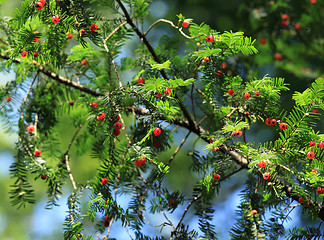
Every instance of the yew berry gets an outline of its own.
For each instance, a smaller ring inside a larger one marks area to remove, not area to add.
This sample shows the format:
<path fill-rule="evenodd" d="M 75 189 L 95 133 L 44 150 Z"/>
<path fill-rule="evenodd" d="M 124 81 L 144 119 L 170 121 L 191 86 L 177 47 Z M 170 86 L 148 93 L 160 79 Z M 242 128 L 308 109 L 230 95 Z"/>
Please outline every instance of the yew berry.
<path fill-rule="evenodd" d="M 39 2 L 41 2 L 44 6 L 46 4 L 46 0 L 39 0 Z"/>
<path fill-rule="evenodd" d="M 51 19 L 54 24 L 58 23 L 60 20 L 59 16 L 57 15 L 55 16 L 53 16 L 52 19 Z"/>
<path fill-rule="evenodd" d="M 10 97 L 9 95 L 6 100 L 8 101 L 6 102 L 10 102 L 12 99 L 11 95 Z"/>
<path fill-rule="evenodd" d="M 153 130 L 153 134 L 156 136 L 160 135 L 161 133 L 161 129 L 158 127 L 157 127 Z"/>
<path fill-rule="evenodd" d="M 145 83 L 145 80 L 141 77 L 140 76 L 137 80 L 138 83 L 143 84 Z"/>
<path fill-rule="evenodd" d="M 37 157 L 39 157 L 41 154 L 42 153 L 41 150 L 37 150 L 39 149 L 35 150 L 34 155 Z"/>
<path fill-rule="evenodd" d="M 118 115 L 113 115 L 112 118 L 113 121 L 118 122 L 120 118 L 120 116 Z"/>
<path fill-rule="evenodd" d="M 315 141 L 311 141 L 309 144 L 310 148 L 311 147 L 316 145 Z"/>
<path fill-rule="evenodd" d="M 185 21 L 182 22 L 182 26 L 185 28 L 186 28 L 191 24 L 189 22 L 185 20 Z"/>
<path fill-rule="evenodd" d="M 275 60 L 279 61 L 282 60 L 282 55 L 280 53 L 276 53 L 274 57 L 275 59 Z"/>
<path fill-rule="evenodd" d="M 268 173 L 264 173 L 263 175 L 263 179 L 266 180 L 268 180 L 270 178 L 270 174 Z"/>
<path fill-rule="evenodd" d="M 43 174 L 45 175 L 41 175 L 41 179 L 44 180 L 47 178 L 47 175 Z"/>
<path fill-rule="evenodd" d="M 43 8 L 44 4 L 43 3 L 39 1 L 39 3 L 38 1 L 35 5 L 37 10 L 38 9 L 39 10 Z"/>
<path fill-rule="evenodd" d="M 233 131 L 232 134 L 232 136 L 237 136 L 238 137 L 242 136 L 242 132 L 239 130 L 235 131 Z"/>
<path fill-rule="evenodd" d="M 222 76 L 223 72 L 220 70 L 218 70 L 214 73 L 218 76 Z"/>
<path fill-rule="evenodd" d="M 37 58 L 39 54 L 36 52 L 34 52 L 33 55 L 36 59 Z"/>
<path fill-rule="evenodd" d="M 280 123 L 279 127 L 280 127 L 281 130 L 286 130 L 287 128 L 287 124 L 285 123 Z"/>
<path fill-rule="evenodd" d="M 229 89 L 228 92 L 229 95 L 234 95 L 234 90 L 233 89 Z"/>
<path fill-rule="evenodd" d="M 287 28 L 288 24 L 286 21 L 282 21 L 280 24 L 281 28 Z"/>
<path fill-rule="evenodd" d="M 102 181 L 103 186 L 104 185 L 108 184 L 109 180 L 106 178 L 102 178 L 101 183 Z"/>
<path fill-rule="evenodd" d="M 214 39 L 212 35 L 208 35 L 206 38 L 206 41 L 209 42 L 213 42 Z"/>
<path fill-rule="evenodd" d="M 324 189 L 319 187 L 320 188 L 317 188 L 316 192 L 319 194 L 323 194 L 324 190 Z"/>
<path fill-rule="evenodd" d="M 105 113 L 101 113 L 98 117 L 97 115 L 97 120 L 99 121 L 105 118 L 106 114 Z"/>
<path fill-rule="evenodd" d="M 121 129 L 122 125 L 121 123 L 117 122 L 114 124 L 115 129 L 119 129 L 117 130 Z"/>
<path fill-rule="evenodd" d="M 39 42 L 39 38 L 34 38 L 33 41 L 35 42 Z"/>
<path fill-rule="evenodd" d="M 22 51 L 21 55 L 22 57 L 26 57 L 27 55 L 27 51 Z"/>
<path fill-rule="evenodd" d="M 260 96 L 260 92 L 258 90 L 256 91 L 255 92 L 255 96 Z"/>
<path fill-rule="evenodd" d="M 265 160 L 264 162 L 263 160 L 259 162 L 258 165 L 261 169 L 262 168 L 266 167 L 267 164 Z"/>
<path fill-rule="evenodd" d="M 170 200 L 169 203 L 170 206 L 174 206 L 175 205 L 175 201 L 174 200 Z"/>
<path fill-rule="evenodd" d="M 87 60 L 82 60 L 81 63 L 81 65 L 86 65 L 87 64 Z"/>
<path fill-rule="evenodd" d="M 301 26 L 299 23 L 296 23 L 294 27 L 296 31 L 297 30 L 300 30 Z"/>
<path fill-rule="evenodd" d="M 142 160 L 135 160 L 134 165 L 135 163 L 135 166 L 139 167 L 145 162 Z"/>
<path fill-rule="evenodd" d="M 225 63 L 221 63 L 220 68 L 223 69 L 227 68 L 227 64 Z"/>
<path fill-rule="evenodd" d="M 313 159 L 315 156 L 314 152 L 311 151 L 307 153 L 307 157 L 310 159 Z"/>
<path fill-rule="evenodd" d="M 288 14 L 283 14 L 281 18 L 282 18 L 283 21 L 285 21 L 289 20 L 289 18 Z"/>
<path fill-rule="evenodd" d="M 119 136 L 121 133 L 119 129 L 115 128 L 113 131 L 113 135 L 115 136 Z"/>
<path fill-rule="evenodd" d="M 272 119 L 271 118 L 267 118 L 265 121 L 266 125 L 269 125 L 267 126 L 271 125 L 271 121 Z"/>
<path fill-rule="evenodd" d="M 90 27 L 91 31 L 96 31 L 98 28 L 96 24 L 92 24 Z"/>
<path fill-rule="evenodd" d="M 143 217 L 143 215 L 144 214 L 140 213 L 139 212 L 138 217 L 142 219 Z"/>
<path fill-rule="evenodd" d="M 215 141 L 213 138 L 210 138 L 209 141 L 209 143 L 211 143 Z"/>
<path fill-rule="evenodd" d="M 81 29 L 80 32 L 81 35 L 85 34 L 86 31 L 83 29 Z"/>
<path fill-rule="evenodd" d="M 252 210 L 251 214 L 252 212 L 252 215 L 256 215 L 257 214 L 257 210 Z"/>
<path fill-rule="evenodd" d="M 97 102 L 93 102 L 90 104 L 91 108 L 95 108 L 98 107 L 98 103 Z"/>
<path fill-rule="evenodd" d="M 302 204 L 305 202 L 303 198 L 301 197 L 299 197 L 298 201 L 301 205 Z"/>
<path fill-rule="evenodd" d="M 73 35 L 71 33 L 67 33 L 67 39 L 69 39 L 69 40 L 73 38 Z"/>
<path fill-rule="evenodd" d="M 263 45 L 265 45 L 267 42 L 265 38 L 261 38 L 260 40 L 260 44 Z"/>
<path fill-rule="evenodd" d="M 162 96 L 162 93 L 158 92 L 160 93 L 158 93 L 155 95 L 157 98 Z"/>
<path fill-rule="evenodd" d="M 271 119 L 270 124 L 272 125 L 276 125 L 277 124 L 277 120 L 275 119 Z"/>
<path fill-rule="evenodd" d="M 206 57 L 203 59 L 206 64 L 209 60 L 209 59 L 210 58 Z"/>
<path fill-rule="evenodd" d="M 34 125 L 30 125 L 27 127 L 27 131 L 30 133 L 33 133 L 35 130 L 35 126 Z"/>
<path fill-rule="evenodd" d="M 71 106 L 72 106 L 76 103 L 74 101 L 70 101 L 69 104 Z"/>
<path fill-rule="evenodd" d="M 216 174 L 213 176 L 216 181 L 220 180 L 220 175 L 218 174 Z"/>
<path fill-rule="evenodd" d="M 311 173 L 313 173 L 317 174 L 317 172 L 314 168 L 312 171 L 311 169 Z"/>
<path fill-rule="evenodd" d="M 161 146 L 161 142 L 159 141 L 155 141 L 154 143 L 154 147 L 157 149 L 159 149 Z"/>
<path fill-rule="evenodd" d="M 110 222 L 111 218 L 109 215 L 106 215 L 105 217 L 105 221 Z"/>
<path fill-rule="evenodd" d="M 214 150 L 216 152 L 220 151 L 219 150 L 219 147 L 215 147 Z"/>
<path fill-rule="evenodd" d="M 324 148 L 324 143 L 322 141 L 318 143 L 318 147 L 320 148 Z"/>
<path fill-rule="evenodd" d="M 316 5 L 316 0 L 310 0 L 310 4 L 314 5 L 315 3 Z"/>
<path fill-rule="evenodd" d="M 146 158 L 142 158 L 143 163 L 147 162 L 146 161 Z"/>
<path fill-rule="evenodd" d="M 166 95 L 169 95 L 171 93 L 171 89 L 169 88 L 165 88 L 165 91 L 164 91 Z"/>
<path fill-rule="evenodd" d="M 319 110 L 311 110 L 312 113 L 319 113 Z"/>
<path fill-rule="evenodd" d="M 244 94 L 244 98 L 249 99 L 251 95 L 249 94 L 251 93 L 247 92 Z"/>

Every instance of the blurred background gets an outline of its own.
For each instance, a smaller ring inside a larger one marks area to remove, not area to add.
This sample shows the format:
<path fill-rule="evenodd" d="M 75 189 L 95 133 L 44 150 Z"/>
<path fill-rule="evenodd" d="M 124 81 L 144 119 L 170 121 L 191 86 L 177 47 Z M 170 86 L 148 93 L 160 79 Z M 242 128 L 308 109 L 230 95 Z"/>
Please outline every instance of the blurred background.
<path fill-rule="evenodd" d="M 323 38 L 322 33 L 323 21 L 323 2 L 318 0 L 316 6 L 310 5 L 308 0 L 296 0 L 292 1 L 284 0 L 270 1 L 252 0 L 248 1 L 238 0 L 158 0 L 152 2 L 150 6 L 150 16 L 144 24 L 144 29 L 157 19 L 164 18 L 177 23 L 176 15 L 181 13 L 187 18 L 191 18 L 197 23 L 205 22 L 213 28 L 220 32 L 227 31 L 244 31 L 246 35 L 256 39 L 255 45 L 261 52 L 256 56 L 240 57 L 234 60 L 239 63 L 240 69 L 235 69 L 235 73 L 247 79 L 256 77 L 261 78 L 267 75 L 271 77 L 284 77 L 292 90 L 282 96 L 284 108 L 289 109 L 292 105 L 291 97 L 294 91 L 302 91 L 317 77 L 322 76 L 323 68 Z M 14 160 L 16 135 L 12 134 L 8 135 L 0 127 L 0 192 L 3 197 L 0 198 L 0 239 L 7 240 L 20 240 L 63 239 L 62 231 L 66 208 L 67 197 L 72 187 L 68 183 L 65 188 L 59 206 L 51 210 L 45 210 L 47 197 L 41 181 L 36 181 L 34 185 L 38 202 L 34 205 L 29 205 L 25 208 L 17 209 L 11 206 L 9 196 L 11 180 L 9 174 L 9 168 Z M 215 201 L 215 215 L 214 222 L 219 239 L 225 240 L 230 239 L 228 232 L 234 223 L 236 207 L 240 200 L 239 192 L 245 187 L 243 183 L 247 175 L 243 171 L 223 184 L 220 192 Z M 189 145 L 184 145 L 183 149 L 177 156 L 167 182 L 173 190 L 180 190 L 186 192 L 190 197 L 193 182 L 188 181 L 185 177 L 190 166 L 188 154 L 191 150 Z M 92 162 L 89 167 L 89 155 L 79 156 L 74 148 L 74 155 L 71 162 L 72 170 L 78 182 L 85 182 L 87 178 L 95 174 L 98 163 Z M 149 33 L 148 37 L 156 47 L 159 40 L 165 34 L 176 37 L 180 56 L 184 54 L 186 47 L 180 34 L 164 23 L 160 23 Z M 274 133 L 260 126 L 249 132 L 248 141 L 258 144 L 274 137 Z M 9 1 L 1 0 L 0 17 L 13 16 L 15 9 L 19 7 L 21 1 Z M 297 208 L 290 216 L 291 220 L 284 225 L 288 227 L 312 224 L 310 220 L 301 217 L 301 208 Z M 67 144 L 73 133 L 69 120 L 63 117 L 59 126 L 61 140 Z M 135 47 L 140 43 L 135 38 L 127 43 L 118 57 L 117 62 L 123 57 L 132 55 Z M 119 239 L 129 239 L 125 230 L 121 229 L 121 225 L 117 221 L 112 228 L 110 236 Z M 2 73 L 0 75 L 0 86 L 15 78 L 14 73 Z M 191 224 L 192 228 L 199 228 L 195 217 L 188 215 L 185 222 Z M 287 27 L 283 29 L 281 15 L 288 12 L 290 17 Z M 175 142 L 180 142 L 185 134 L 180 128 L 174 139 Z M 170 150 L 160 155 L 161 159 L 170 157 L 176 146 L 172 146 Z M 135 75 L 131 71 L 122 75 L 126 82 Z M 94 234 L 94 229 L 90 223 L 86 230 L 87 235 Z M 183 211 L 175 211 L 170 220 L 177 219 Z M 149 232 L 154 236 L 155 229 L 147 227 L 143 230 Z M 323 119 L 318 124 L 317 130 L 323 129 Z M 158 219 L 148 217 L 153 224 L 159 223 Z M 126 198 L 120 205 L 126 207 L 128 202 Z M 282 60 L 274 58 L 277 53 L 281 54 Z M 301 25 L 300 29 L 296 29 L 296 22 Z M 109 13 L 99 11 L 106 17 Z M 202 151 L 204 144 L 200 142 Z M 192 142 L 197 138 L 192 137 Z"/>

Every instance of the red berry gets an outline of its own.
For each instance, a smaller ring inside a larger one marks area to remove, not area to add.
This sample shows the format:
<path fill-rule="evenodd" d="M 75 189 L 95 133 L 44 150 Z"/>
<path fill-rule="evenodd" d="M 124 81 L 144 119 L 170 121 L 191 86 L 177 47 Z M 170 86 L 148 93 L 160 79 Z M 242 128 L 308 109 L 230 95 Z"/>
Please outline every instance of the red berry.
<path fill-rule="evenodd" d="M 169 95 L 171 93 L 171 89 L 170 88 L 166 88 L 164 92 L 165 92 L 166 95 Z"/>
<path fill-rule="evenodd" d="M 154 147 L 157 149 L 159 149 L 161 146 L 161 142 L 159 141 L 155 141 L 154 143 Z"/>
<path fill-rule="evenodd" d="M 38 9 L 39 10 L 43 8 L 44 4 L 43 3 L 39 1 L 39 3 L 38 1 L 35 5 L 37 10 Z"/>
<path fill-rule="evenodd" d="M 260 40 L 260 44 L 263 45 L 265 45 L 267 42 L 265 38 L 261 38 Z"/>
<path fill-rule="evenodd" d="M 22 51 L 21 55 L 22 57 L 26 57 L 27 55 L 27 51 Z"/>
<path fill-rule="evenodd" d="M 86 31 L 83 29 L 81 29 L 80 32 L 81 35 L 85 34 Z"/>
<path fill-rule="evenodd" d="M 264 162 L 263 160 L 259 162 L 258 165 L 261 169 L 262 168 L 266 167 L 267 164 L 265 160 Z"/>
<path fill-rule="evenodd" d="M 311 169 L 311 173 L 313 173 L 317 174 L 317 171 L 313 169 L 312 171 Z"/>
<path fill-rule="evenodd" d="M 143 163 L 147 162 L 146 161 L 146 158 L 142 158 Z"/>
<path fill-rule="evenodd" d="M 44 180 L 47 178 L 47 175 L 43 174 L 45 175 L 41 175 L 41 179 Z"/>
<path fill-rule="evenodd" d="M 37 157 L 39 157 L 41 154 L 42 153 L 41 150 L 37 150 L 39 149 L 35 150 L 34 155 Z"/>
<path fill-rule="evenodd" d="M 105 118 L 106 114 L 105 113 L 101 113 L 98 117 L 97 115 L 97 120 L 99 121 Z"/>
<path fill-rule="evenodd" d="M 222 76 L 223 72 L 220 70 L 218 70 L 214 73 L 218 76 Z"/>
<path fill-rule="evenodd" d="M 318 147 L 323 149 L 324 147 L 324 143 L 322 141 L 318 143 Z"/>
<path fill-rule="evenodd" d="M 316 5 L 316 0 L 310 0 L 310 4 L 314 5 L 315 3 Z"/>
<path fill-rule="evenodd" d="M 60 20 L 58 15 L 52 17 L 52 22 L 55 24 L 59 22 Z"/>
<path fill-rule="evenodd" d="M 288 24 L 286 21 L 282 21 L 280 24 L 281 28 L 287 28 Z"/>
<path fill-rule="evenodd" d="M 135 163 L 135 166 L 139 167 L 145 162 L 142 160 L 135 160 L 134 165 Z"/>
<path fill-rule="evenodd" d="M 35 126 L 34 125 L 30 125 L 27 127 L 27 131 L 30 133 L 33 133 L 35 130 Z"/>
<path fill-rule="evenodd" d="M 155 95 L 157 98 L 162 96 L 162 93 L 158 92 L 160 93 L 158 93 Z"/>
<path fill-rule="evenodd" d="M 287 128 L 287 124 L 285 123 L 280 123 L 279 127 L 280 127 L 281 130 L 286 130 Z"/>
<path fill-rule="evenodd" d="M 140 76 L 137 80 L 138 83 L 143 84 L 145 83 L 145 80 L 141 77 Z"/>
<path fill-rule="evenodd" d="M 300 196 L 298 200 L 300 204 L 303 204 L 305 202 L 303 198 L 301 197 Z"/>
<path fill-rule="evenodd" d="M 227 68 L 227 64 L 226 63 L 222 63 L 220 66 L 221 69 L 226 69 Z"/>
<path fill-rule="evenodd" d="M 215 141 L 213 138 L 210 138 L 209 141 L 209 143 L 211 143 Z"/>
<path fill-rule="evenodd" d="M 276 53 L 274 57 L 275 59 L 275 60 L 279 61 L 282 60 L 282 55 L 280 53 Z"/>
<path fill-rule="evenodd" d="M 81 63 L 82 65 L 86 65 L 87 64 L 87 60 L 82 60 Z"/>
<path fill-rule="evenodd" d="M 98 27 L 97 26 L 96 24 L 92 24 L 90 27 L 91 31 L 96 31 Z"/>
<path fill-rule="evenodd" d="M 232 134 L 232 136 L 237 136 L 238 137 L 242 136 L 242 132 L 239 130 L 235 131 L 233 131 Z"/>
<path fill-rule="evenodd" d="M 319 110 L 311 110 L 312 113 L 319 113 Z"/>
<path fill-rule="evenodd" d="M 252 210 L 251 214 L 252 212 L 252 215 L 256 215 L 257 214 L 257 210 Z"/>
<path fill-rule="evenodd" d="M 175 205 L 175 201 L 174 200 L 170 200 L 169 203 L 170 206 L 174 206 Z"/>
<path fill-rule="evenodd" d="M 315 141 L 311 141 L 309 144 L 310 148 L 311 147 L 316 145 Z"/>
<path fill-rule="evenodd" d="M 183 27 L 186 28 L 188 27 L 190 23 L 187 21 L 183 21 L 182 24 Z"/>
<path fill-rule="evenodd" d="M 71 106 L 72 106 L 76 103 L 74 101 L 70 101 L 69 104 Z"/>
<path fill-rule="evenodd" d="M 313 159 L 315 156 L 314 152 L 311 151 L 307 153 L 307 157 L 310 159 Z"/>
<path fill-rule="evenodd" d="M 109 215 L 106 215 L 105 217 L 105 221 L 110 222 L 111 218 Z"/>
<path fill-rule="evenodd" d="M 233 89 L 229 89 L 228 92 L 229 95 L 234 95 L 234 90 Z"/>
<path fill-rule="evenodd" d="M 46 0 L 39 0 L 39 2 L 41 2 L 44 6 L 46 4 Z"/>
<path fill-rule="evenodd" d="M 35 58 L 38 57 L 39 54 L 36 52 L 34 52 L 33 55 Z"/>
<path fill-rule="evenodd" d="M 270 178 L 270 174 L 268 173 L 264 173 L 263 175 L 263 179 L 266 180 L 268 180 Z"/>
<path fill-rule="evenodd" d="M 157 127 L 153 130 L 153 134 L 156 136 L 160 135 L 161 133 L 161 129 L 158 127 Z"/>
<path fill-rule="evenodd" d="M 287 14 L 283 14 L 282 17 L 281 17 L 283 21 L 285 21 L 289 20 L 289 16 Z"/>
<path fill-rule="evenodd" d="M 73 38 L 73 35 L 71 33 L 67 33 L 67 39 L 69 39 L 69 40 Z"/>
<path fill-rule="evenodd" d="M 121 129 L 122 125 L 121 123 L 117 122 L 114 124 L 115 129 L 119 129 L 117 130 Z"/>
<path fill-rule="evenodd" d="M 120 116 L 118 115 L 114 115 L 113 114 L 112 119 L 114 122 L 118 122 L 120 118 Z"/>
<path fill-rule="evenodd" d="M 213 176 L 216 181 L 220 180 L 220 175 L 218 174 L 216 174 Z"/>
<path fill-rule="evenodd" d="M 35 42 L 39 42 L 39 38 L 34 38 L 33 41 Z"/>
<path fill-rule="evenodd" d="M 109 180 L 106 178 L 102 178 L 101 183 L 102 181 L 103 186 L 104 185 L 108 184 Z"/>
<path fill-rule="evenodd" d="M 324 189 L 319 187 L 320 188 L 317 188 L 316 192 L 319 194 L 323 194 L 323 191 Z"/>
<path fill-rule="evenodd" d="M 8 101 L 6 102 L 10 102 L 12 99 L 12 97 L 8 96 L 6 100 Z"/>
<path fill-rule="evenodd" d="M 98 103 L 97 102 L 93 102 L 90 104 L 91 108 L 95 108 L 98 107 Z"/>
<path fill-rule="evenodd" d="M 277 124 L 277 120 L 275 119 L 271 119 L 270 124 L 272 125 L 276 125 Z"/>
<path fill-rule="evenodd" d="M 271 125 L 271 121 L 272 119 L 271 118 L 267 118 L 265 121 L 266 125 L 269 125 L 267 126 Z"/>
<path fill-rule="evenodd" d="M 300 30 L 301 26 L 299 23 L 296 23 L 294 27 L 296 31 L 297 30 Z"/>
<path fill-rule="evenodd" d="M 220 151 L 219 150 L 219 147 L 215 147 L 214 150 L 216 152 Z"/>
<path fill-rule="evenodd" d="M 255 92 L 255 96 L 260 96 L 260 92 L 258 90 L 256 91 Z"/>
<path fill-rule="evenodd" d="M 212 35 L 208 35 L 206 38 L 206 41 L 209 42 L 213 42 L 214 39 Z"/>
<path fill-rule="evenodd" d="M 210 58 L 206 57 L 203 59 L 206 64 L 209 60 L 209 59 Z"/>
<path fill-rule="evenodd" d="M 119 136 L 121 134 L 120 130 L 116 128 L 116 129 L 113 130 L 113 135 L 115 136 Z"/>
<path fill-rule="evenodd" d="M 249 99 L 251 95 L 249 94 L 251 93 L 247 92 L 244 94 L 244 98 Z"/>

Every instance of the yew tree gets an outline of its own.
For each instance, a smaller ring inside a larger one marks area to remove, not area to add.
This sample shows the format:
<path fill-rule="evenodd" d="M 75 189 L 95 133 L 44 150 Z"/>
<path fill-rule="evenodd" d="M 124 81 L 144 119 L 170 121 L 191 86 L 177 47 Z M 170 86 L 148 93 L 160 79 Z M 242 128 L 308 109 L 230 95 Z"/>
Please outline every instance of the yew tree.
<path fill-rule="evenodd" d="M 237 212 L 237 219 L 229 234 L 232 239 L 277 239 L 283 236 L 287 239 L 320 239 L 324 236 L 320 228 L 324 217 L 324 165 L 324 135 L 316 128 L 324 105 L 324 78 L 315 78 L 300 92 L 293 92 L 294 106 L 289 110 L 284 110 L 281 93 L 290 89 L 283 78 L 266 76 L 258 77 L 251 69 L 247 75 L 240 74 L 246 62 L 257 63 L 257 59 L 263 59 L 265 40 L 257 41 L 241 32 L 229 31 L 219 32 L 203 22 L 198 22 L 180 13 L 171 20 L 157 19 L 148 26 L 150 0 L 25 0 L 12 18 L 1 19 L 1 71 L 13 71 L 16 77 L 0 89 L 2 123 L 8 132 L 18 132 L 15 161 L 9 170 L 14 182 L 10 191 L 11 204 L 19 208 L 36 202 L 34 182 L 40 181 L 48 193 L 47 208 L 55 208 L 64 188 L 70 189 L 64 226 L 64 239 L 108 239 L 113 225 L 120 225 L 127 230 L 131 239 L 217 239 L 214 200 L 220 197 L 219 190 L 225 181 L 229 181 L 240 172 L 246 177 Z M 186 160 L 190 165 L 184 178 L 195 183 L 191 190 L 175 191 L 166 183 L 168 176 L 177 173 L 172 170 L 184 144 L 189 144 L 191 149 L 186 154 Z M 311 218 L 316 227 L 294 228 L 285 231 L 284 225 L 295 208 L 301 208 L 304 214 Z M 77 156 L 86 156 L 88 167 L 98 166 L 95 173 L 88 176 L 87 181 L 80 181 L 74 176 L 83 174 L 86 169 L 78 168 L 76 161 Z M 250 136 L 259 129 L 268 129 L 276 137 L 263 143 L 255 143 Z M 295 25 L 290 38 L 296 37 L 295 45 L 301 52 L 306 40 L 300 37 L 299 27 Z M 126 43 L 135 41 L 138 45 L 131 55 L 120 57 Z M 279 48 L 289 53 L 279 36 L 269 34 L 270 47 L 277 43 Z M 67 124 L 72 135 L 63 141 L 59 136 L 62 122 Z M 166 34 L 159 36 L 159 42 L 152 41 L 152 31 L 157 27 L 165 29 Z M 189 214 L 197 216 L 197 229 L 186 221 Z M 87 234 L 84 227 L 90 222 L 97 227 L 94 233 Z M 156 236 L 142 230 L 146 226 L 158 229 Z M 284 60 L 275 51 L 270 55 L 278 61 Z M 276 14 L 279 7 L 273 2 L 271 13 Z M 176 211 L 182 214 L 175 220 L 169 217 Z M 311 51 L 317 51 L 320 45 L 312 45 Z M 280 15 L 282 21 L 288 23 L 287 16 Z M 291 69 L 293 65 L 287 61 L 284 67 Z M 176 30 L 176 35 L 167 33 L 171 29 Z M 87 199 L 87 204 L 81 204 L 81 198 Z M 186 46 L 183 53 L 178 46 Z M 127 207 L 120 203 L 127 199 Z M 71 148 L 78 149 L 73 154 Z"/>

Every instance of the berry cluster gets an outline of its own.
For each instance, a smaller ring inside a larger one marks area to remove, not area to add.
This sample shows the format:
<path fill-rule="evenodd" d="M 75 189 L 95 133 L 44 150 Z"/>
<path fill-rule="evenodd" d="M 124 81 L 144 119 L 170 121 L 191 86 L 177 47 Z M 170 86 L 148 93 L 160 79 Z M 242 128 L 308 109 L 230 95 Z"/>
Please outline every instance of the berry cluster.
<path fill-rule="evenodd" d="M 136 168 L 137 167 L 143 166 L 141 165 L 143 164 L 146 162 L 146 158 L 142 158 L 142 159 L 135 160 L 134 165 L 135 163 Z"/>
<path fill-rule="evenodd" d="M 115 136 L 119 136 L 121 132 L 120 131 L 120 130 L 122 126 L 122 124 L 118 121 L 120 120 L 120 116 L 118 115 L 113 115 L 112 119 L 114 122 L 114 126 L 113 135 Z"/>

